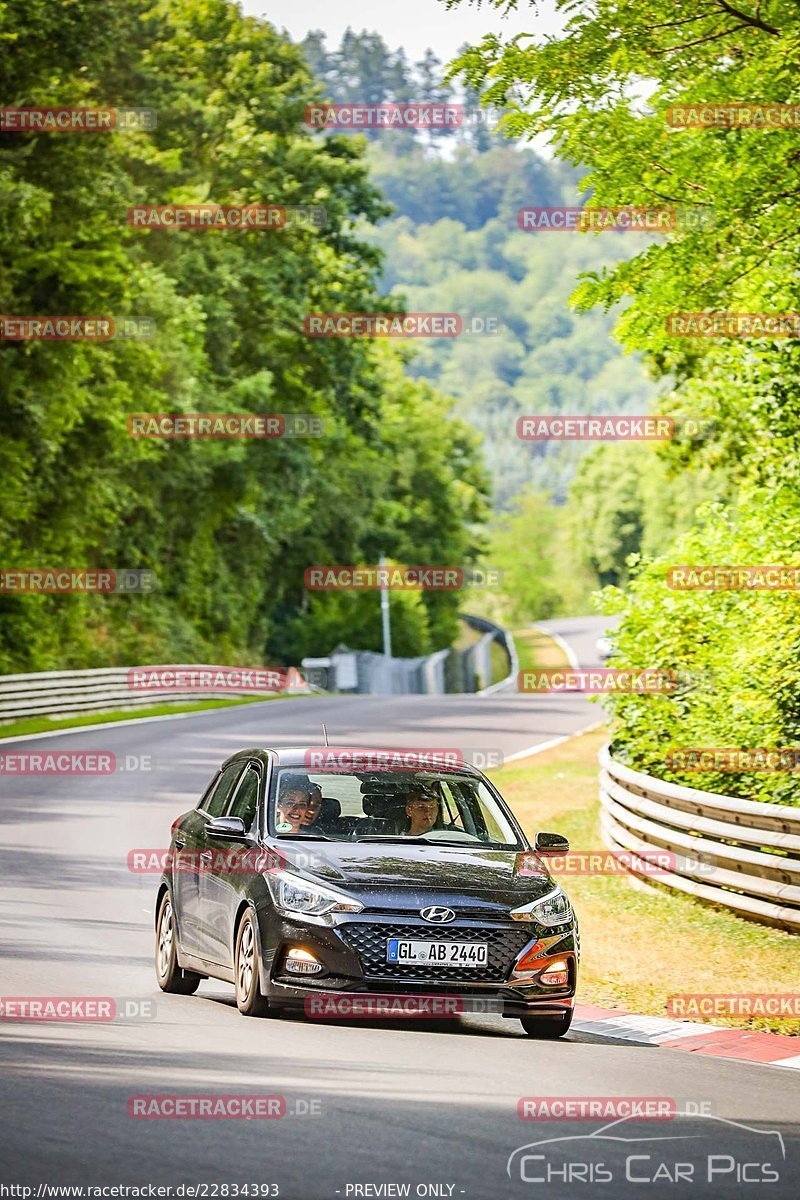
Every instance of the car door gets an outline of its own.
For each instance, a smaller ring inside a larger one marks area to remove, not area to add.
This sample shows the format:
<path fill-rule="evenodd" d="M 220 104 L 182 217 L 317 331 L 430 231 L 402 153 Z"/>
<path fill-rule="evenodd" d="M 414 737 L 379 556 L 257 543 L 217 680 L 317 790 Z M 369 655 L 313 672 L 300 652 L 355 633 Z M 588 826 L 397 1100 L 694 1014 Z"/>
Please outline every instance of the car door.
<path fill-rule="evenodd" d="M 235 792 L 230 799 L 224 817 L 240 817 L 252 839 L 249 844 L 218 838 L 208 838 L 206 848 L 207 864 L 200 877 L 200 894 L 207 937 L 205 958 L 232 968 L 232 949 L 233 921 L 248 877 L 253 871 L 257 853 L 256 825 L 259 800 L 263 793 L 263 767 L 258 761 L 251 761 L 246 764 Z"/>
<path fill-rule="evenodd" d="M 190 954 L 203 958 L 208 957 L 205 951 L 208 944 L 207 921 L 202 902 L 202 884 L 209 848 L 205 830 L 209 817 L 224 815 L 232 795 L 245 767 L 245 761 L 237 761 L 224 767 L 196 810 L 184 821 L 176 832 L 173 890 L 176 897 L 181 948 Z"/>

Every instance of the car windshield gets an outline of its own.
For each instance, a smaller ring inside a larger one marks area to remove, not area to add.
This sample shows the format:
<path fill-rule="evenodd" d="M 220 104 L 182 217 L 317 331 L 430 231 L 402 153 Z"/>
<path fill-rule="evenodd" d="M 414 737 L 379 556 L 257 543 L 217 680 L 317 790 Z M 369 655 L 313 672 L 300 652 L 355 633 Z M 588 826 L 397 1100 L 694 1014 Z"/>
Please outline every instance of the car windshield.
<path fill-rule="evenodd" d="M 270 803 L 270 828 L 279 837 L 345 841 L 382 841 L 469 845 L 519 849 L 522 844 L 502 807 L 482 779 L 455 771 L 333 771 L 317 772 L 287 767 L 278 771 Z"/>

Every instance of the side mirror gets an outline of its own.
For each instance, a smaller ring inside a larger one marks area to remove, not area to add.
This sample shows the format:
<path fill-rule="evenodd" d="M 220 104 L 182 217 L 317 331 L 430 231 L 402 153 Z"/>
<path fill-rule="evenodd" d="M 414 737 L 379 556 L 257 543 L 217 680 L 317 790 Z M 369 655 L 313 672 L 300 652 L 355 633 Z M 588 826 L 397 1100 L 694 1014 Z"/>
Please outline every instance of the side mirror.
<path fill-rule="evenodd" d="M 534 850 L 538 853 L 544 855 L 552 855 L 556 856 L 566 855 L 569 851 L 569 844 L 568 840 L 559 834 L 548 832 L 540 832 L 536 834 L 534 845 Z"/>
<path fill-rule="evenodd" d="M 240 817 L 218 817 L 208 820 L 205 831 L 209 838 L 246 842 L 249 841 L 244 822 Z"/>

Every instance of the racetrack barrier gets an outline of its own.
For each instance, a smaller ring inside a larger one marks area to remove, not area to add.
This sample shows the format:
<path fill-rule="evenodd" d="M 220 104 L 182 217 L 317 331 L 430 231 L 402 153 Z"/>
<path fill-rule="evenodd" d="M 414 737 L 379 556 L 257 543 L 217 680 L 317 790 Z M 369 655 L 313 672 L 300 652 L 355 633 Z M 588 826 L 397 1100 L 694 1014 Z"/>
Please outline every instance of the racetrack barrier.
<path fill-rule="evenodd" d="M 0 721 L 16 720 L 31 716 L 54 716 L 88 712 L 138 708 L 165 703 L 176 703 L 242 695 L 261 695 L 261 690 L 250 687 L 238 689 L 227 687 L 223 690 L 193 687 L 149 687 L 139 690 L 129 683 L 129 673 L 133 671 L 196 672 L 203 669 L 219 672 L 231 671 L 235 668 L 181 664 L 155 667 L 121 667 L 68 671 L 58 671 L 0 676 Z M 265 690 L 262 695 L 297 694 L 312 690 L 295 670 L 285 693 Z"/>
<path fill-rule="evenodd" d="M 675 870 L 658 874 L 658 883 L 728 909 L 740 915 L 800 933 L 800 808 L 707 792 L 658 779 L 616 762 L 607 745 L 600 753 L 601 830 L 604 842 L 609 849 L 631 851 L 645 860 L 666 849 L 675 853 Z M 647 872 L 631 872 L 643 879 Z"/>

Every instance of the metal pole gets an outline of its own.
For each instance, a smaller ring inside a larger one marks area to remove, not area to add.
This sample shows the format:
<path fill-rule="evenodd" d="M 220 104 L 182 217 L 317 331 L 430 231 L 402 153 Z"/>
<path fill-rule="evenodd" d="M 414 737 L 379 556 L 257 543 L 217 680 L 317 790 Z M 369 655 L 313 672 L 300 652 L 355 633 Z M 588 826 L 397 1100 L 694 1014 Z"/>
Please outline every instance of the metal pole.
<path fill-rule="evenodd" d="M 383 654 L 390 657 L 392 652 L 391 645 L 390 615 L 388 589 L 384 586 L 383 577 L 381 574 L 380 597 L 382 624 L 383 646 Z M 382 572 L 385 567 L 386 563 L 385 555 L 381 554 L 379 561 L 379 565 Z"/>

